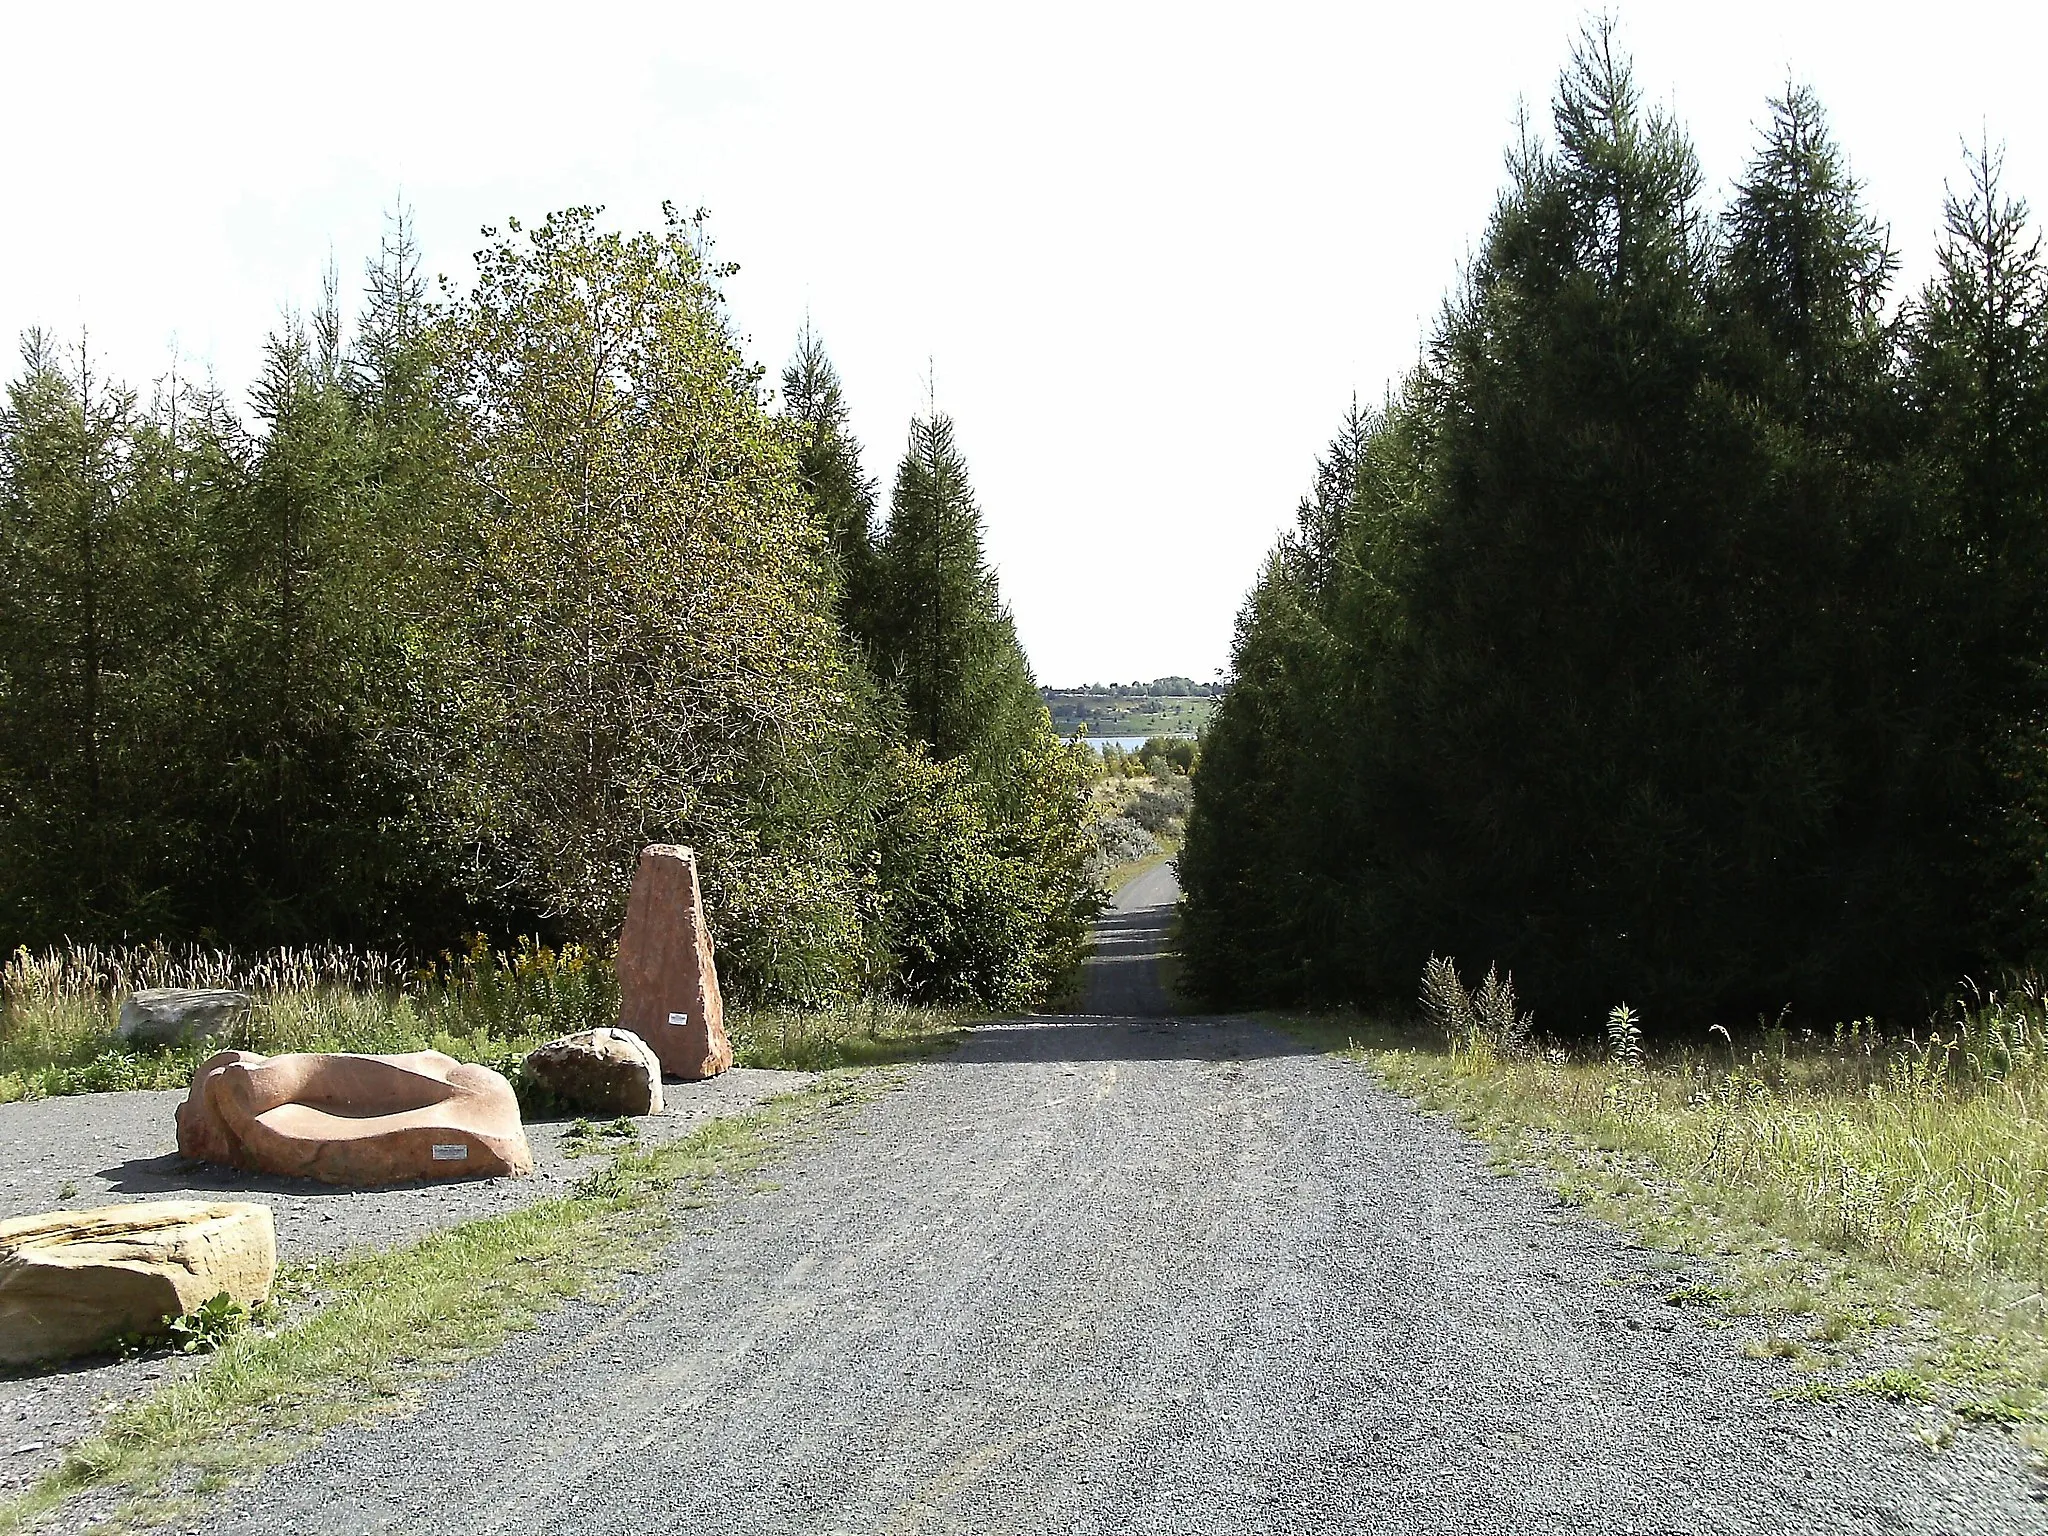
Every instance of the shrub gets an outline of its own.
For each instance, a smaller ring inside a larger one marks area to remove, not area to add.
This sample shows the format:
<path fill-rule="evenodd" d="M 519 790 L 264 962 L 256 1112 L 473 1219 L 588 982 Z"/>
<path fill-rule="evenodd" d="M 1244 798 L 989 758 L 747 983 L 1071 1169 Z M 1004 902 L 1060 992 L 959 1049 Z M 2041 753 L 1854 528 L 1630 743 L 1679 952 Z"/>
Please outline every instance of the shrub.
<path fill-rule="evenodd" d="M 1104 870 L 1146 857 L 1159 847 L 1152 833 L 1131 817 L 1118 815 L 1097 823 L 1096 834 L 1098 856 Z"/>

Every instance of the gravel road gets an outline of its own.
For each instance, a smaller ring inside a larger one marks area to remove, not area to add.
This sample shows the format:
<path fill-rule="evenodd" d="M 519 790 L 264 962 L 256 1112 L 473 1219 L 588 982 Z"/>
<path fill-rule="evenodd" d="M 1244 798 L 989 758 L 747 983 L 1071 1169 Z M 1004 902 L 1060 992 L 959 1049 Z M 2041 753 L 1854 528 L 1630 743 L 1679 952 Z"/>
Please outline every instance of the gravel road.
<path fill-rule="evenodd" d="M 1130 881 L 1118 891 L 1096 927 L 1094 949 L 1086 971 L 1085 1010 L 1088 1015 L 1147 1019 L 1171 1013 L 1171 1001 L 1160 983 L 1158 962 L 1164 951 L 1171 914 L 1180 893 L 1173 864 L 1164 863 Z"/>
<path fill-rule="evenodd" d="M 1496 1176 L 1467 1137 L 1383 1091 L 1369 1074 L 1244 1020 L 1096 1015 L 992 1024 L 778 1168 L 779 1187 L 732 1196 L 704 1213 L 615 1298 L 569 1305 L 469 1372 L 429 1391 L 412 1414 L 346 1430 L 217 1508 L 205 1532 L 1078 1532 L 1991 1532 L 2048 1530 L 2011 1441 L 1982 1433 L 1935 1454 L 1913 1440 L 1913 1412 L 1873 1402 L 1823 1406 L 1773 1401 L 1797 1373 L 1739 1353 L 1743 1334 L 1665 1299 L 1695 1275 L 1562 1207 L 1533 1180 Z M 1128 892 L 1111 930 L 1136 947 L 1161 923 L 1170 880 Z M 1149 993 L 1117 971 L 1091 995 L 1143 1002 Z"/>
<path fill-rule="evenodd" d="M 0 1218 L 64 1209 L 179 1198 L 250 1200 L 271 1206 L 282 1264 L 358 1248 L 399 1246 L 441 1229 L 561 1194 L 604 1161 L 603 1155 L 570 1157 L 562 1144 L 570 1120 L 526 1122 L 537 1168 L 533 1177 L 408 1184 L 361 1191 L 187 1163 L 177 1155 L 174 1111 L 183 1091 L 64 1096 L 0 1105 Z M 106 1411 L 198 1366 L 195 1358 L 157 1356 L 125 1361 L 97 1358 L 11 1373 L 0 1371 L 0 1494 L 27 1485 L 58 1464 L 66 1448 L 93 1431 Z M 665 1084 L 666 1114 L 639 1119 L 641 1148 L 685 1135 L 708 1118 L 735 1114 L 810 1080 L 810 1074 L 736 1069 L 707 1082 Z"/>

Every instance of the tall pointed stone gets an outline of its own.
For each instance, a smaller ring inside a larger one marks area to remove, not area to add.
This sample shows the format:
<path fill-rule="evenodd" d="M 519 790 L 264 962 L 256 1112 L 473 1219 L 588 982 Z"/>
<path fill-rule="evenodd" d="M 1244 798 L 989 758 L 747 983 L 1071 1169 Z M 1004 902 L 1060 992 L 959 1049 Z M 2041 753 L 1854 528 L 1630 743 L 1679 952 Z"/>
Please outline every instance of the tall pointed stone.
<path fill-rule="evenodd" d="M 621 995 L 622 1027 L 636 1034 L 655 1050 L 665 1072 L 692 1081 L 716 1076 L 732 1064 L 733 1052 L 725 1030 L 711 936 L 704 915 L 693 850 L 673 845 L 649 845 L 640 854 L 619 949 L 617 969 Z"/>

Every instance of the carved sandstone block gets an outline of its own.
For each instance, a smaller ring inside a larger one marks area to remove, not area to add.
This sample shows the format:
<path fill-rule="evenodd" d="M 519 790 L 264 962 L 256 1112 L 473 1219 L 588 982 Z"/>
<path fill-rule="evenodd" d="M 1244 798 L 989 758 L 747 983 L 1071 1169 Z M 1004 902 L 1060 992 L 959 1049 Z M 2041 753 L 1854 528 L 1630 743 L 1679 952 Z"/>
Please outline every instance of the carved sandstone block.
<path fill-rule="evenodd" d="M 734 1055 L 726 1032 L 710 933 L 704 915 L 694 853 L 686 847 L 653 844 L 641 851 L 617 956 L 623 1026 L 653 1048 L 665 1072 L 689 1081 L 713 1077 L 731 1066 Z"/>
<path fill-rule="evenodd" d="M 231 1050 L 217 1054 L 199 1067 L 187 1100 L 177 1110 L 179 1149 L 186 1157 L 260 1172 L 360 1187 L 408 1180 L 529 1174 L 534 1166 L 513 1090 L 503 1075 L 432 1051 L 398 1055 L 290 1054 L 271 1057 Z"/>

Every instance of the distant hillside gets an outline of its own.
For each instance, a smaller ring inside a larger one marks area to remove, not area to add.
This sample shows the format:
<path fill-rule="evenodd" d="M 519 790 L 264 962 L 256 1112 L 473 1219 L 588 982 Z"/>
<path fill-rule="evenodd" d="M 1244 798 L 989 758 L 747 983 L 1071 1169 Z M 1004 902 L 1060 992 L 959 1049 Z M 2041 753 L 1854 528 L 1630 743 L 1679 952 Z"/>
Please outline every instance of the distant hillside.
<path fill-rule="evenodd" d="M 1186 677 L 1166 677 L 1147 682 L 1090 685 L 1065 689 L 1045 688 L 1041 690 L 1057 731 L 1062 735 L 1076 735 L 1084 725 L 1091 736 L 1197 735 L 1206 725 L 1221 691 L 1221 684 L 1196 682 Z"/>

